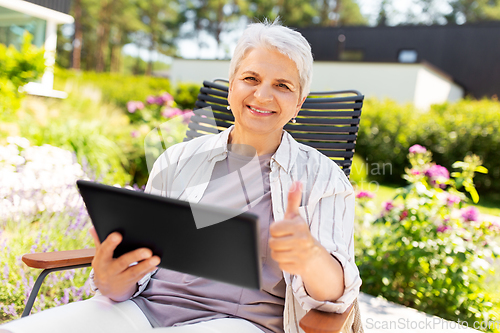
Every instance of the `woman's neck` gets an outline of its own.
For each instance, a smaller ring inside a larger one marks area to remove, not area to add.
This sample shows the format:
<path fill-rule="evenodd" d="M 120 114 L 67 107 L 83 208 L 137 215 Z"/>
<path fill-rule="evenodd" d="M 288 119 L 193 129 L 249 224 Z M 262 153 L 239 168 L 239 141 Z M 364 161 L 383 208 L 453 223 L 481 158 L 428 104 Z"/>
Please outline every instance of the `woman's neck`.
<path fill-rule="evenodd" d="M 274 153 L 277 149 L 281 142 L 282 131 L 280 131 L 275 133 L 267 134 L 247 133 L 246 131 L 241 131 L 235 124 L 235 126 L 229 135 L 228 144 L 232 144 L 232 151 L 237 154 L 239 149 L 246 150 L 243 145 L 249 145 L 253 147 L 256 151 L 258 156 Z M 240 152 L 244 155 L 244 152 Z"/>

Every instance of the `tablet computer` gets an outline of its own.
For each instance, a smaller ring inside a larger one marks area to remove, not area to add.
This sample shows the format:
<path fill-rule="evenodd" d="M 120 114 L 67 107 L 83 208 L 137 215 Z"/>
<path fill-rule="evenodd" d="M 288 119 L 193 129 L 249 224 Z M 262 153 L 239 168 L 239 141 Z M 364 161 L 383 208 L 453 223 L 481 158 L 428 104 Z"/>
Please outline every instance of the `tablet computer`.
<path fill-rule="evenodd" d="M 261 289 L 261 267 L 259 251 L 259 238 L 258 217 L 251 213 L 193 203 L 87 181 L 78 180 L 77 185 L 82 196 L 95 229 L 102 243 L 111 232 L 118 231 L 124 238 L 114 251 L 115 258 L 130 251 L 143 247 L 151 249 L 153 253 L 161 258 L 160 267 L 253 289 Z M 205 215 L 211 219 L 218 218 L 221 222 L 201 228 L 196 227 L 192 209 L 196 210 L 197 217 Z"/>

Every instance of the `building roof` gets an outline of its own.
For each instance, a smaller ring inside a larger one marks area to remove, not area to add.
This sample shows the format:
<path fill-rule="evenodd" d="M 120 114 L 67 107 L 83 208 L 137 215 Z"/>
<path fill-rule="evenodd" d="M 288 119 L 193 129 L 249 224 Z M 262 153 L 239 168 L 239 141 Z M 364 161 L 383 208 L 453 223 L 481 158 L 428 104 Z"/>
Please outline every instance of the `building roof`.
<path fill-rule="evenodd" d="M 455 82 L 464 87 L 467 93 L 477 98 L 495 96 L 500 96 L 500 61 L 498 61 L 500 53 L 500 22 L 490 22 L 478 24 L 454 25 L 376 27 L 352 27 L 302 28 L 298 29 L 311 44 L 315 60 L 340 61 L 342 50 L 356 52 L 361 62 L 398 62 L 399 51 L 406 50 L 415 50 L 417 55 L 417 62 L 427 62 L 452 76 Z"/>
<path fill-rule="evenodd" d="M 51 9 L 57 11 L 67 14 L 69 14 L 70 8 L 71 8 L 72 0 L 25 0 L 25 1 Z"/>
<path fill-rule="evenodd" d="M 48 6 L 51 1 L 54 8 L 58 5 L 58 2 L 61 7 L 57 7 L 62 10 L 62 3 L 67 2 L 71 4 L 70 0 L 35 0 L 31 1 L 17 0 L 0 0 L 0 7 L 8 8 L 8 9 L 28 15 L 46 20 L 54 21 L 58 24 L 65 24 L 74 22 L 74 18 L 66 13 L 47 7 L 37 4 L 32 2 L 46 2 Z"/>

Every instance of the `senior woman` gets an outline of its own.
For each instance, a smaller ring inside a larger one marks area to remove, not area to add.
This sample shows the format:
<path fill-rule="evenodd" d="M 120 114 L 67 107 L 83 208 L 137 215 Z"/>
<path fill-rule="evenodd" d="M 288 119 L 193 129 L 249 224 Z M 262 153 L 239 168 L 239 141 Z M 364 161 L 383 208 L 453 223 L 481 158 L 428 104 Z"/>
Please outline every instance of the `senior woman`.
<path fill-rule="evenodd" d="M 25 328 L 36 323 L 38 332 L 43 321 L 50 322 L 50 332 L 66 330 L 87 332 L 148 330 L 161 327 L 160 332 L 214 332 L 227 333 L 298 332 L 298 321 L 305 311 L 313 308 L 333 312 L 344 312 L 357 296 L 361 282 L 354 262 L 353 236 L 354 196 L 350 183 L 336 164 L 316 150 L 298 143 L 282 128 L 296 117 L 309 91 L 313 61 L 309 44 L 299 33 L 275 23 L 250 24 L 239 40 L 230 67 L 229 104 L 235 119 L 234 125 L 217 135 L 207 135 L 171 147 L 155 162 L 145 192 L 190 201 L 251 211 L 259 216 L 262 264 L 262 290 L 251 290 L 156 267 L 160 260 L 147 249 L 138 249 L 113 260 L 112 253 L 121 240 L 119 233 L 112 233 L 101 245 L 92 229 L 97 251 L 93 262 L 92 283 L 100 295 L 88 300 L 45 311 L 3 327 L 14 332 L 23 332 Z M 243 185 L 236 170 L 250 161 L 252 155 L 257 156 L 256 170 L 247 173 Z M 208 152 L 203 158 L 189 159 L 199 152 Z M 51 322 L 56 316 L 66 324 Z M 253 184 L 261 189 L 256 191 Z"/>

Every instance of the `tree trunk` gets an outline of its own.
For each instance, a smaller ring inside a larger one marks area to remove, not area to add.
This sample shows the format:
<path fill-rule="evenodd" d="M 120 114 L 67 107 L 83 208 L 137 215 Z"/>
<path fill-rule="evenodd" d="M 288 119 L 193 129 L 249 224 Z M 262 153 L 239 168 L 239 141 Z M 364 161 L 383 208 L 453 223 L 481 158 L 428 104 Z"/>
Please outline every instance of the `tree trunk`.
<path fill-rule="evenodd" d="M 81 65 L 81 55 L 83 38 L 83 34 L 81 21 L 82 13 L 81 0 L 74 0 L 75 27 L 75 31 L 74 35 L 73 44 L 72 68 L 79 70 Z"/>
<path fill-rule="evenodd" d="M 121 56 L 121 35 L 122 33 L 119 29 L 115 35 L 113 36 L 110 47 L 110 71 L 113 72 L 118 72 L 120 71 L 121 59 L 120 54 Z"/>
<path fill-rule="evenodd" d="M 155 49 L 155 41 L 154 32 L 152 32 L 151 37 L 149 51 L 149 59 L 145 75 L 147 76 L 151 76 L 153 68 L 153 53 Z"/>
<path fill-rule="evenodd" d="M 104 1 L 101 7 L 99 18 L 99 22 L 97 30 L 97 41 L 96 68 L 95 68 L 97 72 L 103 72 L 105 69 L 105 59 L 104 55 L 107 44 L 108 46 L 110 27 L 109 18 L 111 14 L 112 7 L 112 3 Z"/>

